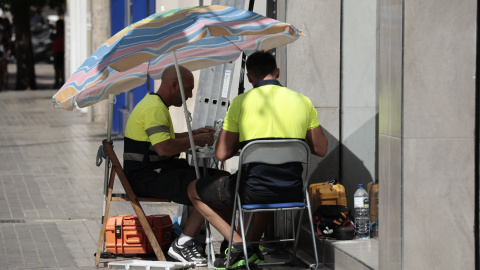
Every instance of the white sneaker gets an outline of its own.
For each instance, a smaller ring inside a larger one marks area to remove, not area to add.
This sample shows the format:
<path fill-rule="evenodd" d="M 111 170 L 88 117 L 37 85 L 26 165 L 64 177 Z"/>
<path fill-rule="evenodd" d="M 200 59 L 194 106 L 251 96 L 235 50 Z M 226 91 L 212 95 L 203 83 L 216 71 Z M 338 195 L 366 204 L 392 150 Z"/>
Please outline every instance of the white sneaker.
<path fill-rule="evenodd" d="M 203 256 L 200 253 L 197 249 L 193 240 L 193 239 L 189 240 L 182 245 L 178 245 L 178 237 L 171 245 L 168 251 L 168 255 L 177 260 L 183 262 L 192 262 L 199 266 L 207 266 L 207 259 Z"/>

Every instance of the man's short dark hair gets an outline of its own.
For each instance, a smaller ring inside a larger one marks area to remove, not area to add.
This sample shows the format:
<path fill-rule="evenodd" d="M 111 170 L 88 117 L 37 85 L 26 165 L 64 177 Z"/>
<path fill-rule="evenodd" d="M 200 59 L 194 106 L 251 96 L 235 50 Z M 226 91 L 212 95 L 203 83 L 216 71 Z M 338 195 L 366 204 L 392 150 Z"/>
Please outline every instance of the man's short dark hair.
<path fill-rule="evenodd" d="M 247 71 L 250 75 L 256 77 L 254 78 L 262 79 L 266 76 L 270 74 L 274 75 L 274 73 L 277 69 L 276 61 L 274 56 L 270 52 L 262 51 L 257 51 L 249 56 L 246 62 Z"/>

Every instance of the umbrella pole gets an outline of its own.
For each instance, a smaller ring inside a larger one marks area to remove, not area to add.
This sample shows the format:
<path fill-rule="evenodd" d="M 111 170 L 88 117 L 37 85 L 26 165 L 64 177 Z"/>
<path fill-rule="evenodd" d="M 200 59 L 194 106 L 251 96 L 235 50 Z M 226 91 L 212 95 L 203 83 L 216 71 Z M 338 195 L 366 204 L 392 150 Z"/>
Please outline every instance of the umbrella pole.
<path fill-rule="evenodd" d="M 184 110 L 184 115 L 185 115 L 188 133 L 189 138 L 190 142 L 195 170 L 197 179 L 201 178 L 200 177 L 199 169 L 198 167 L 196 155 L 195 146 L 193 139 L 193 135 L 190 122 L 191 116 L 190 118 L 190 113 L 187 108 L 184 91 L 183 84 L 180 71 L 179 66 L 175 52 L 174 50 L 173 52 L 173 56 L 178 79 L 179 83 L 181 96 Z"/>
<path fill-rule="evenodd" d="M 183 82 L 181 78 L 181 74 L 179 68 L 179 66 L 175 52 L 173 50 L 173 56 L 178 79 L 179 83 L 182 100 L 184 111 L 184 115 L 185 115 L 189 138 L 190 142 L 193 161 L 197 178 L 199 180 L 200 176 L 196 155 L 196 151 L 193 139 L 193 134 L 191 128 L 190 122 L 191 116 L 190 118 L 190 113 L 187 108 L 183 86 Z M 205 221 L 206 231 L 207 256 L 208 260 L 208 268 L 212 268 L 212 263 L 215 259 L 214 254 L 211 250 L 213 250 L 211 235 L 209 225 L 207 221 Z M 206 168 L 203 169 L 206 170 Z"/>

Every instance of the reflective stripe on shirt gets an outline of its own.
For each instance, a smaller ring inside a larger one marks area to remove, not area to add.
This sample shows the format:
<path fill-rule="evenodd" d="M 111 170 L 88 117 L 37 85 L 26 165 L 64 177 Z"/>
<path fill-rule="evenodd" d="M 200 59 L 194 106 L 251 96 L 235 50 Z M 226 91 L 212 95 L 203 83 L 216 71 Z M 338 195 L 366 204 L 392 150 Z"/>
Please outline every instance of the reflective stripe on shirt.
<path fill-rule="evenodd" d="M 159 125 L 161 126 L 156 126 L 148 128 L 144 131 L 146 132 L 148 136 L 152 136 L 151 135 L 163 132 L 170 133 L 170 129 L 169 127 L 164 125 Z"/>
<path fill-rule="evenodd" d="M 137 161 L 142 162 L 144 159 L 145 155 L 136 153 L 124 153 L 123 156 L 124 161 Z M 152 155 L 147 156 L 149 157 L 150 162 L 156 162 L 164 160 L 170 159 L 173 158 L 169 156 L 165 157 L 165 156 Z"/>

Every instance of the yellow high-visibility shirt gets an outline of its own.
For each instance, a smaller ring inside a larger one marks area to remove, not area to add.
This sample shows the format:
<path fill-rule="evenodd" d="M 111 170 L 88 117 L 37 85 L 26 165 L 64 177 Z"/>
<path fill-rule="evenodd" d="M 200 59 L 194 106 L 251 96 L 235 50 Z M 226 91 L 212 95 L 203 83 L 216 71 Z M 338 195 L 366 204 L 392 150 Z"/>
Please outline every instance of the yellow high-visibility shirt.
<path fill-rule="evenodd" d="M 145 96 L 135 107 L 130 115 L 126 125 L 124 141 L 124 152 L 123 156 L 124 162 L 124 170 L 131 181 L 140 178 L 139 175 L 144 176 L 149 173 L 153 173 L 155 169 L 159 168 L 177 156 L 158 156 L 153 146 L 158 143 L 175 137 L 172 120 L 168 108 L 164 103 L 158 94 L 152 93 Z"/>
<path fill-rule="evenodd" d="M 239 140 L 242 145 L 251 140 L 262 138 L 292 138 L 305 139 L 307 130 L 310 130 L 319 126 L 320 124 L 317 118 L 317 113 L 310 100 L 305 96 L 276 83 L 263 85 L 253 89 L 234 98 L 229 108 L 223 125 L 223 129 L 231 132 L 239 133 Z M 262 82 L 277 82 L 275 79 Z"/>
<path fill-rule="evenodd" d="M 155 94 L 149 94 L 144 97 L 134 109 L 129 117 L 126 127 L 125 133 L 125 137 L 129 138 L 136 141 L 150 142 L 153 145 L 171 138 L 175 138 L 172 120 L 168 109 L 161 99 L 159 95 Z"/>
<path fill-rule="evenodd" d="M 305 96 L 280 85 L 277 80 L 265 80 L 258 83 L 255 88 L 236 97 L 232 102 L 229 108 L 222 128 L 227 131 L 239 133 L 240 148 L 244 146 L 250 141 L 260 139 L 305 139 L 307 131 L 319 126 L 320 124 L 317 118 L 317 113 L 310 100 Z M 242 175 L 244 180 L 240 186 L 243 191 L 255 196 L 275 198 L 285 198 L 294 194 L 302 195 L 302 174 L 303 168 L 301 164 L 294 162 L 280 165 L 258 164 L 250 163 L 242 166 L 245 171 Z"/>

